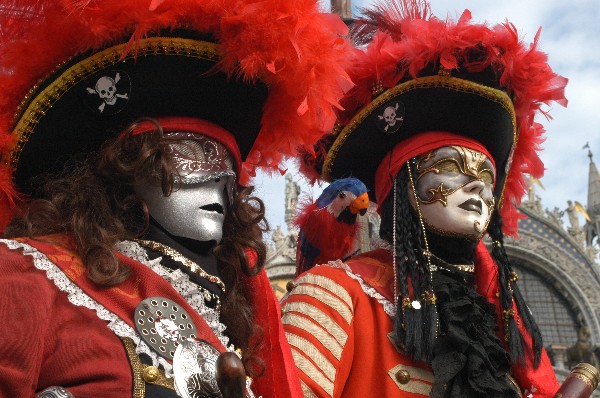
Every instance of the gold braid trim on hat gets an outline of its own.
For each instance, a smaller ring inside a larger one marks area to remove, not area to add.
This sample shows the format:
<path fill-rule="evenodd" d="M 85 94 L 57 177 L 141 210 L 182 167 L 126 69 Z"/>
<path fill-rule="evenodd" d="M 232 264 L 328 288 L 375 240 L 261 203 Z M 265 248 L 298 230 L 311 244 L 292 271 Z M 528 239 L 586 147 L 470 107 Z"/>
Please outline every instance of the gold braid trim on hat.
<path fill-rule="evenodd" d="M 69 67 L 40 92 L 32 98 L 36 90 L 43 81 L 34 86 L 25 97 L 19 106 L 15 115 L 16 125 L 13 132 L 15 139 L 15 144 L 3 158 L 2 162 L 16 170 L 20 154 L 40 120 L 51 107 L 65 94 L 75 86 L 89 77 L 102 70 L 117 64 L 122 61 L 140 57 L 163 56 L 179 56 L 202 59 L 219 62 L 218 44 L 205 41 L 174 37 L 152 37 L 141 39 L 135 42 L 135 51 L 128 51 L 129 43 L 124 43 L 101 50 Z M 68 60 L 58 66 L 55 71 L 67 64 Z"/>
<path fill-rule="evenodd" d="M 484 99 L 498 103 L 508 112 L 511 117 L 513 129 L 513 149 L 516 144 L 518 139 L 518 135 L 516 125 L 516 116 L 513 103 L 510 98 L 504 91 L 455 77 L 434 75 L 411 80 L 400 84 L 389 89 L 380 95 L 358 112 L 347 125 L 343 127 L 327 154 L 323 167 L 323 178 L 327 181 L 331 181 L 333 165 L 336 159 L 338 152 L 345 142 L 358 126 L 378 108 L 385 103 L 394 98 L 402 94 L 413 90 L 425 88 L 445 88 L 456 91 L 478 95 Z M 502 188 L 502 196 L 504 191 L 504 185 Z"/>

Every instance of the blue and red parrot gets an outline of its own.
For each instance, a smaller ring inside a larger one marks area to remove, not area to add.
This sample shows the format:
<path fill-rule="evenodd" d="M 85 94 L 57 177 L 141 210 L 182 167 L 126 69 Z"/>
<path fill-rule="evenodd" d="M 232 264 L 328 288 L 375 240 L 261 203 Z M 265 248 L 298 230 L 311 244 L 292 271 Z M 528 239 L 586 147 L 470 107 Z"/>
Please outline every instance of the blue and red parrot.
<path fill-rule="evenodd" d="M 296 276 L 310 269 L 316 265 L 339 259 L 344 259 L 350 255 L 356 241 L 358 228 L 357 216 L 366 214 L 369 203 L 367 188 L 363 182 L 355 178 L 336 179 L 326 188 L 315 202 L 309 204 L 299 212 L 294 222 L 299 228 L 298 244 L 296 251 Z"/>

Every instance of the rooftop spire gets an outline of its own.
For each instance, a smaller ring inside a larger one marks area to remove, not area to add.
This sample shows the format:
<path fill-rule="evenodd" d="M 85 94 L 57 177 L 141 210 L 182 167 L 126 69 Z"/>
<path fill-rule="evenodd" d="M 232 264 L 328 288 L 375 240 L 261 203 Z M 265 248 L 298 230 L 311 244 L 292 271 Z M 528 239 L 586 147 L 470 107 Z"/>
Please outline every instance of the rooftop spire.
<path fill-rule="evenodd" d="M 600 216 L 600 175 L 596 166 L 593 160 L 593 155 L 591 151 L 588 142 L 582 149 L 588 149 L 588 156 L 590 159 L 589 169 L 588 186 L 588 193 L 587 210 L 591 217 Z"/>

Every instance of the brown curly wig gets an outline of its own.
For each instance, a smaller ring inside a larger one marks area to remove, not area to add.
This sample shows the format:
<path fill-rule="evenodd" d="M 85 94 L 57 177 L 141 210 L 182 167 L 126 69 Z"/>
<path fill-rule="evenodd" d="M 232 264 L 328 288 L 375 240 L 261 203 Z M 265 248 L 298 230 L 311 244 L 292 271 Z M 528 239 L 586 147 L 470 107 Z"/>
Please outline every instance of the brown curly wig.
<path fill-rule="evenodd" d="M 20 213 L 14 217 L 4 234 L 8 237 L 26 236 L 37 237 L 57 233 L 66 233 L 73 236 L 77 251 L 86 266 L 88 277 L 97 284 L 107 286 L 116 285 L 128 278 L 130 270 L 118 262 L 113 247 L 117 242 L 136 238 L 143 234 L 148 225 L 148 213 L 142 200 L 135 193 L 133 185 L 147 183 L 159 179 L 164 196 L 170 195 L 174 188 L 174 182 L 177 171 L 167 149 L 169 142 L 158 123 L 153 121 L 158 126 L 154 132 L 137 135 L 131 135 L 136 123 L 116 139 L 108 142 L 97 152 L 78 165 L 68 164 L 60 176 L 46 177 L 42 198 L 32 198 L 24 204 Z M 262 270 L 266 257 L 266 248 L 261 234 L 268 229 L 263 203 L 259 198 L 252 196 L 253 188 L 238 186 L 223 225 L 223 238 L 213 250 L 223 280 L 227 288 L 227 293 L 223 298 L 221 318 L 233 343 L 243 350 L 246 369 L 250 375 L 257 375 L 263 367 L 259 358 L 253 358 L 252 353 L 257 347 L 261 332 L 254 322 L 252 310 L 248 302 L 247 288 L 242 281 L 242 275 L 254 275 Z M 251 268 L 244 253 L 247 248 L 253 249 L 257 254 L 258 261 Z"/>

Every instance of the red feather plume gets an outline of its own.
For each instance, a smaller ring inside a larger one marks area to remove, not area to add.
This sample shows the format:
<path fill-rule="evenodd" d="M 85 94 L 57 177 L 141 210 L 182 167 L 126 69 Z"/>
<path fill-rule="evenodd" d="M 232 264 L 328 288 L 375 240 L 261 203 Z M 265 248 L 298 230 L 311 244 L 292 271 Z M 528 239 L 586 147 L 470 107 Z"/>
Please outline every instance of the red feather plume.
<path fill-rule="evenodd" d="M 532 44 L 527 45 L 521 41 L 515 27 L 509 23 L 492 26 L 471 23 L 471 13 L 466 9 L 457 21 L 443 20 L 429 15 L 429 7 L 425 1 L 408 0 L 380 3 L 371 10 L 353 31 L 357 43 L 369 41 L 367 48 L 354 50 L 349 75 L 356 85 L 342 100 L 343 111 L 337 116 L 342 124 L 348 123 L 356 113 L 374 99 L 372 88 L 379 83 L 388 90 L 406 77 L 417 78 L 426 66 L 438 62 L 447 69 L 460 67 L 472 73 L 491 67 L 500 75 L 500 83 L 513 100 L 517 119 L 518 139 L 507 176 L 501 213 L 504 220 L 504 232 L 516 236 L 518 216 L 516 208 L 527 191 L 525 176 L 530 175 L 540 179 L 545 169 L 538 155 L 545 130 L 535 119 L 540 114 L 548 118 L 548 113 L 541 107 L 555 102 L 563 106 L 567 105 L 564 90 L 568 80 L 554 72 L 547 62 L 547 55 L 538 50 L 539 30 Z M 469 55 L 475 48 L 479 53 L 474 63 Z"/>
<path fill-rule="evenodd" d="M 99 49 L 131 36 L 129 50 L 135 53 L 137 40 L 158 31 L 183 27 L 214 36 L 219 43 L 222 59 L 217 69 L 232 77 L 240 77 L 250 84 L 258 80 L 268 84 L 269 94 L 262 118 L 262 129 L 250 154 L 243 165 L 240 182 L 246 185 L 257 167 L 276 170 L 283 157 L 295 155 L 298 147 L 310 148 L 323 133 L 331 129 L 336 119 L 334 108 L 340 109 L 339 99 L 352 85 L 344 69 L 349 43 L 343 38 L 348 30 L 338 16 L 321 13 L 316 0 L 283 1 L 279 0 L 127 0 L 80 1 L 76 0 L 15 0 L 4 2 L 0 10 L 0 93 L 0 153 L 6 158 L 12 146 L 11 137 L 16 110 L 29 91 L 59 65 L 70 57 L 92 49 Z M 0 192 L 14 198 L 14 188 L 10 187 L 10 179 L 4 178 Z M 11 203 L 13 199 L 1 199 L 3 203 Z"/>

